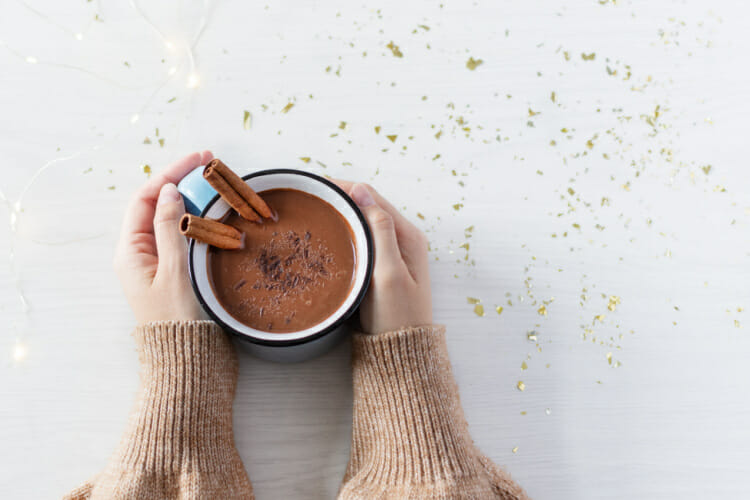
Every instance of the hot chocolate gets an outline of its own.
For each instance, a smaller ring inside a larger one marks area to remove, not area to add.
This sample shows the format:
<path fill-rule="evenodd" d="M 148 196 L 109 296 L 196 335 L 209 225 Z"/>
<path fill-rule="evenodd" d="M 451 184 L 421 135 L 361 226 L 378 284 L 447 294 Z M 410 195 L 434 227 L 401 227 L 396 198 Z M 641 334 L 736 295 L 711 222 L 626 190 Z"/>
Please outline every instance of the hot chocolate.
<path fill-rule="evenodd" d="M 355 267 L 355 251 L 351 227 L 335 208 L 316 196 L 294 189 L 273 189 L 259 193 L 276 214 L 275 219 L 265 219 L 260 223 L 248 221 L 232 210 L 221 221 L 245 233 L 244 248 L 233 250 L 211 248 L 208 254 L 208 267 L 213 290 L 218 300 L 228 313 L 240 322 L 258 330 L 283 333 L 303 330 L 323 321 L 341 306 L 351 290 Z"/>

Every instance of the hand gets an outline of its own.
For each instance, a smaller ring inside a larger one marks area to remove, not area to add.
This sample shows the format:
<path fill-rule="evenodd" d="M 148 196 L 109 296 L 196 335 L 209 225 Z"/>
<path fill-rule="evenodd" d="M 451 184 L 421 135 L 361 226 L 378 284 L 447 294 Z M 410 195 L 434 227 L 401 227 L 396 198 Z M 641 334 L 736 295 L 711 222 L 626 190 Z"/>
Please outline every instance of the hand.
<path fill-rule="evenodd" d="M 182 198 L 177 190 L 176 185 L 188 172 L 212 160 L 213 156 L 208 150 L 186 156 L 168 167 L 165 171 L 151 179 L 135 193 L 127 209 L 114 261 L 114 265 L 129 303 L 139 324 L 162 320 L 193 320 L 206 319 L 190 285 L 187 270 L 187 241 L 179 232 L 178 222 L 185 211 Z"/>
<path fill-rule="evenodd" d="M 432 311 L 428 255 L 428 243 L 425 235 L 370 186 L 336 179 L 336 184 L 349 194 L 365 215 L 373 235 L 375 246 L 375 260 L 374 271 L 369 289 L 360 307 L 360 319 L 362 330 L 366 333 L 380 333 L 407 327 L 432 324 Z"/>

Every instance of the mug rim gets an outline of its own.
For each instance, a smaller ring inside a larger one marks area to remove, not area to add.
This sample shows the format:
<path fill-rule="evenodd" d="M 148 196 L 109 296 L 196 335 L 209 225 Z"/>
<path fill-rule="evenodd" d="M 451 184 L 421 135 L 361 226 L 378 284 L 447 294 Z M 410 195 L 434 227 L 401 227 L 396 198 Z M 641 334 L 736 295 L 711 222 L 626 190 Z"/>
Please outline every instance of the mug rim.
<path fill-rule="evenodd" d="M 322 183 L 335 192 L 351 207 L 363 228 L 368 253 L 364 279 L 361 287 L 350 307 L 334 322 L 320 331 L 301 338 L 288 340 L 272 340 L 260 339 L 249 334 L 238 331 L 224 322 L 208 305 L 196 283 L 194 264 L 194 255 L 195 239 L 189 242 L 188 261 L 189 275 L 192 288 L 202 308 L 209 316 L 215 322 L 225 331 L 244 340 L 261 345 L 278 347 L 300 345 L 319 339 L 338 328 L 353 315 L 361 303 L 369 287 L 374 265 L 374 247 L 372 234 L 364 216 L 359 208 L 349 195 L 334 183 L 323 177 L 313 173 L 301 170 L 285 168 L 277 168 L 256 171 L 240 177 L 245 181 L 252 178 L 268 175 L 279 174 L 286 174 L 301 175 Z M 218 192 L 206 205 L 199 216 L 204 217 L 212 207 L 221 197 Z"/>

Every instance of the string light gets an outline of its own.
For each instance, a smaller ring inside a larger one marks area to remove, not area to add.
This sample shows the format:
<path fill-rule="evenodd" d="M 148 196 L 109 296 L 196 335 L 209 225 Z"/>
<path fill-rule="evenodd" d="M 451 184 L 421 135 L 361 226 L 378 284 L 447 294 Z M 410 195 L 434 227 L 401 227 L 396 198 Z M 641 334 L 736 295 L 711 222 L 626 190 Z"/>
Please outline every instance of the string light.
<path fill-rule="evenodd" d="M 19 362 L 23 361 L 27 356 L 28 352 L 27 348 L 25 344 L 18 340 L 17 340 L 14 346 L 13 351 L 13 357 L 14 361 Z"/>
<path fill-rule="evenodd" d="M 21 201 L 39 176 L 50 167 L 58 163 L 73 159 L 85 151 L 81 150 L 73 154 L 51 160 L 37 170 L 23 189 L 15 202 L 11 203 L 0 188 L 0 201 L 8 207 L 11 232 L 9 258 L 10 266 L 15 279 L 15 286 L 21 310 L 27 319 L 31 308 L 21 285 L 20 273 L 16 265 L 15 239 L 19 236 L 18 229 L 20 217 L 23 212 Z M 130 4 L 144 21 L 155 31 L 169 51 L 175 51 L 180 45 L 184 46 L 188 66 L 187 87 L 193 89 L 200 86 L 200 78 L 197 71 L 193 51 L 207 25 L 205 13 L 210 10 L 209 3 L 204 0 L 204 10 L 201 14 L 198 32 L 193 35 L 191 44 L 187 39 L 183 44 L 166 39 L 156 25 L 143 13 L 134 0 L 130 0 Z M 20 53 L 1 39 L 0 47 L 8 51 L 20 60 L 28 64 L 40 64 L 59 67 L 84 73 L 121 88 L 136 90 L 143 88 L 152 88 L 151 85 L 140 87 L 131 87 L 83 68 L 62 63 L 48 62 L 41 63 L 37 57 Z M 51 19 L 22 0 L 18 0 L 24 7 L 46 22 L 62 30 L 69 36 L 78 41 L 83 40 L 93 21 L 88 24 L 82 31 L 73 31 Z M 168 77 L 160 83 L 141 108 L 129 118 L 131 126 L 137 122 L 156 96 L 172 78 L 184 64 L 184 60 L 179 64 L 168 69 Z M 11 353 L 16 362 L 22 362 L 28 355 L 28 348 L 23 339 L 28 335 L 19 333 Z M 28 239 L 43 244 L 65 244 L 74 241 L 84 241 L 80 239 L 62 242 L 49 242 L 39 241 L 29 237 Z M 91 151 L 101 149 L 103 145 L 97 145 L 85 149 Z M 122 130 L 112 136 L 112 142 L 118 138 Z M 100 1 L 96 0 L 97 8 Z"/>
<path fill-rule="evenodd" d="M 198 75 L 194 73 L 193 73 L 188 76 L 187 83 L 187 88 L 193 89 L 198 87 L 200 84 L 200 79 Z"/>

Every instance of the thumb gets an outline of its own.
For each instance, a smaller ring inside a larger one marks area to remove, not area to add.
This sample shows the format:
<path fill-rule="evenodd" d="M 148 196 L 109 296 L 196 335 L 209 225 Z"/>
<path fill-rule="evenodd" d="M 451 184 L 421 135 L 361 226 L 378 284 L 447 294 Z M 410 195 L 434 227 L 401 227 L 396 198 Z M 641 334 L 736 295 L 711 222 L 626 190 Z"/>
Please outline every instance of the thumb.
<path fill-rule="evenodd" d="M 159 262 L 157 271 L 167 268 L 182 271 L 186 265 L 186 240 L 179 230 L 179 220 L 185 212 L 184 204 L 181 196 L 174 184 L 168 183 L 163 186 L 160 191 L 154 218 L 154 230 Z"/>
<path fill-rule="evenodd" d="M 395 277 L 398 273 L 407 271 L 398 244 L 393 217 L 376 203 L 367 186 L 363 184 L 356 184 L 352 187 L 351 194 L 352 198 L 364 214 L 372 233 L 375 246 L 375 276 L 389 277 Z"/>

